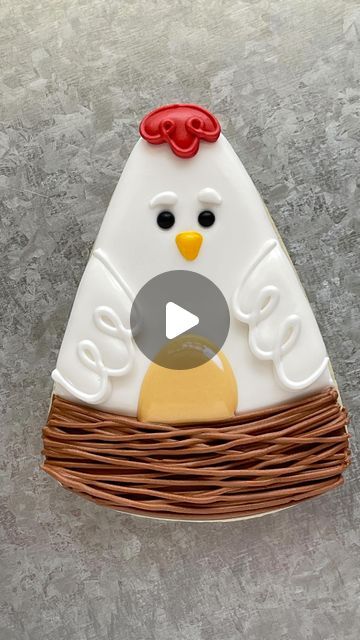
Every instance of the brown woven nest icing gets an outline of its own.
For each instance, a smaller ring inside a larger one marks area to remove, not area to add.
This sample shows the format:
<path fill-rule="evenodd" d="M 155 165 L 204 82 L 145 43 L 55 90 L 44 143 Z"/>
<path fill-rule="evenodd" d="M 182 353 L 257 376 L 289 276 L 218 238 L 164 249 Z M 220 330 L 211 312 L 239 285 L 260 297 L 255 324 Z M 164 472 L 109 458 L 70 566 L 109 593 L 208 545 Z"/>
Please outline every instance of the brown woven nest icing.
<path fill-rule="evenodd" d="M 46 425 L 43 429 L 44 457 L 43 469 L 67 488 L 99 504 L 121 511 L 161 518 L 185 520 L 219 520 L 253 516 L 290 506 L 339 486 L 343 481 L 342 474 L 349 463 L 347 412 L 339 403 L 336 390 L 331 388 L 300 400 L 237 416 L 220 422 L 177 425 L 142 423 L 134 418 L 101 411 L 54 396 Z"/>

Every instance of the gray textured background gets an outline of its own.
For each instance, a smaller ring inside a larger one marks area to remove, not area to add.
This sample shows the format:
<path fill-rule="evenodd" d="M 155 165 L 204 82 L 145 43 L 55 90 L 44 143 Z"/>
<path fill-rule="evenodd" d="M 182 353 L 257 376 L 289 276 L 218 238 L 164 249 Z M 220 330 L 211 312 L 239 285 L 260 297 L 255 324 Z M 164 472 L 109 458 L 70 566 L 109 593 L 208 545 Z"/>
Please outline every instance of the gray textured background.
<path fill-rule="evenodd" d="M 350 0 L 206 0 L 175 2 L 164 0 L 0 0 L 0 190 L 1 196 L 0 245 L 3 351 L 1 357 L 1 473 L 1 556 L 0 640 L 358 640 L 360 633 L 360 545 L 359 462 L 356 439 L 356 412 L 360 407 L 358 362 L 359 312 L 354 305 L 360 294 L 359 258 L 360 4 Z M 79 279 L 111 194 L 137 134 L 137 122 L 150 108 L 170 101 L 194 101 L 209 107 L 220 117 L 224 131 L 243 160 L 270 209 L 302 279 L 322 329 L 344 399 L 353 414 L 352 465 L 343 488 L 297 508 L 257 520 L 228 524 L 161 523 L 113 513 L 73 496 L 39 471 L 42 428 L 52 387 L 50 376 Z"/>

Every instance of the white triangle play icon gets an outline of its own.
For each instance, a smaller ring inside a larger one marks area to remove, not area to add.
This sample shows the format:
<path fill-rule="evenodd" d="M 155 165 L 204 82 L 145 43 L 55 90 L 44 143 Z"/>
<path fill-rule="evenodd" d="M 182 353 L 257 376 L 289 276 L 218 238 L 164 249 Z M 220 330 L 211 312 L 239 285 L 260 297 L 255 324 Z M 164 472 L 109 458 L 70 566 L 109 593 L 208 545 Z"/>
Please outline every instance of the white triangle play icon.
<path fill-rule="evenodd" d="M 166 305 L 166 338 L 170 340 L 184 333 L 199 324 L 199 317 L 173 302 L 168 302 Z"/>

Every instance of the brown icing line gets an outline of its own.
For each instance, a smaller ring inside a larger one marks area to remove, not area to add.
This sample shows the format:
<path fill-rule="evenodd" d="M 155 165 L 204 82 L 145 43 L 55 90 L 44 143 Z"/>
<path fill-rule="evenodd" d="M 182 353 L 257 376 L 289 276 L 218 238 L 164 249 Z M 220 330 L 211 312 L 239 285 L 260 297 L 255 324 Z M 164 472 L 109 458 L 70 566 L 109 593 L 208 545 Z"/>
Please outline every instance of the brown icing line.
<path fill-rule="evenodd" d="M 339 404 L 336 390 L 332 388 L 302 399 L 243 414 L 218 422 L 177 425 L 142 423 L 132 417 L 109 413 L 54 396 L 47 422 L 43 429 L 44 457 L 43 469 L 67 488 L 88 499 L 117 510 L 167 519 L 217 520 L 257 515 L 289 506 L 319 495 L 343 483 L 342 474 L 349 463 L 347 424 L 347 411 Z"/>

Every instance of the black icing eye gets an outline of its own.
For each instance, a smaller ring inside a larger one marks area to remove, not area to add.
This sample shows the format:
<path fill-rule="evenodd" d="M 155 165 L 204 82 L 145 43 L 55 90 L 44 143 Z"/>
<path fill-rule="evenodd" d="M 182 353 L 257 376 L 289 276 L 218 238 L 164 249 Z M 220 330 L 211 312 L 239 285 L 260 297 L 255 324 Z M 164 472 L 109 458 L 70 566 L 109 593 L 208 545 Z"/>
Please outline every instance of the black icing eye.
<path fill-rule="evenodd" d="M 168 229 L 172 227 L 174 225 L 175 221 L 175 217 L 173 213 L 165 210 L 165 211 L 160 212 L 157 217 L 157 223 L 160 228 L 164 229 Z"/>
<path fill-rule="evenodd" d="M 199 214 L 198 219 L 199 224 L 203 227 L 209 227 L 213 225 L 215 221 L 215 216 L 213 212 L 209 210 L 204 210 Z"/>

